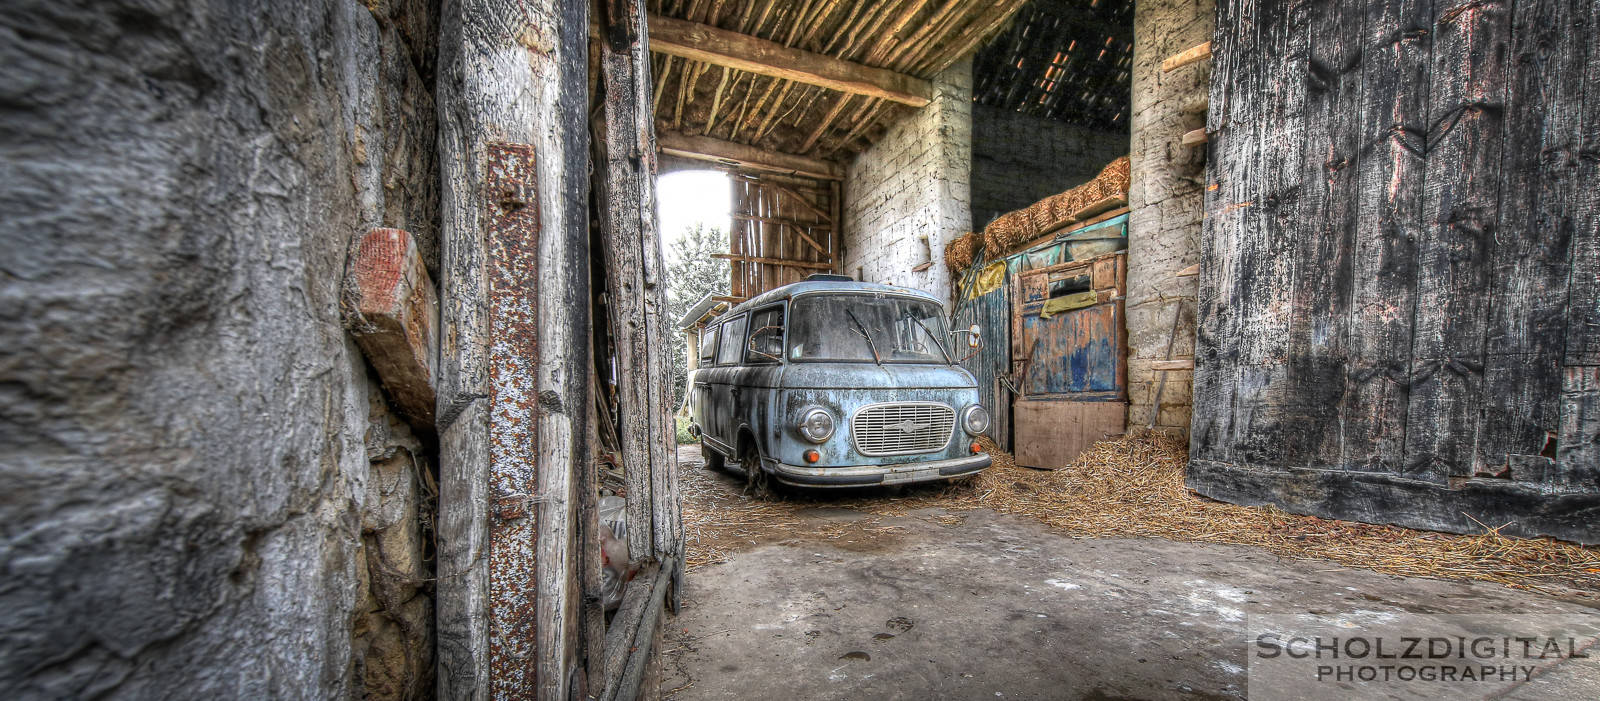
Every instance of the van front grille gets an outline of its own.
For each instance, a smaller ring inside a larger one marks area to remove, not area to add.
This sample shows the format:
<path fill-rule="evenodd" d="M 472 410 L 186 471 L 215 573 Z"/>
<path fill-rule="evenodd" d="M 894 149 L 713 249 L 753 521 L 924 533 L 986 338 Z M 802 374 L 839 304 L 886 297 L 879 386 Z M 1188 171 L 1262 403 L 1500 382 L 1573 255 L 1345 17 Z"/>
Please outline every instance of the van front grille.
<path fill-rule="evenodd" d="M 864 455 L 873 456 L 906 455 L 940 451 L 948 445 L 954 426 L 955 411 L 950 407 L 942 404 L 927 402 L 895 402 L 870 405 L 858 410 L 851 421 L 851 432 L 857 450 Z"/>

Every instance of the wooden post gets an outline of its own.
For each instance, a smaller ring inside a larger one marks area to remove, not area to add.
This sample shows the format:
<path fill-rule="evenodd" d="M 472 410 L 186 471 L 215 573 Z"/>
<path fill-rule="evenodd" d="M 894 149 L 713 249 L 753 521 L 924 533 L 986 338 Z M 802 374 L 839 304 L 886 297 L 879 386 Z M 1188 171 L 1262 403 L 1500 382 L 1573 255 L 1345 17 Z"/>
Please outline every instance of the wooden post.
<path fill-rule="evenodd" d="M 438 693 L 441 699 L 568 699 L 577 660 L 576 513 L 585 496 L 581 466 L 588 466 L 589 360 L 586 81 L 587 2 L 580 0 L 463 0 L 446 4 L 441 20 L 438 96 L 442 182 L 441 249 L 441 340 L 438 409 L 441 450 L 438 586 Z"/>
<path fill-rule="evenodd" d="M 611 302 L 618 380 L 621 450 L 628 488 L 629 553 L 634 558 L 652 557 L 661 562 L 679 552 L 682 537 L 677 498 L 677 476 L 669 382 L 672 335 L 668 333 L 662 258 L 656 215 L 654 177 L 656 161 L 653 132 L 649 54 L 643 0 L 613 0 L 604 4 L 607 12 L 600 27 L 601 105 L 593 124 L 596 189 L 601 243 L 607 273 L 606 288 Z"/>
<path fill-rule="evenodd" d="M 403 417 L 419 432 L 433 436 L 436 405 L 434 378 L 438 347 L 438 302 L 430 276 L 410 234 L 397 228 L 373 228 L 362 239 L 350 267 L 347 302 L 355 320 L 351 332 Z"/>

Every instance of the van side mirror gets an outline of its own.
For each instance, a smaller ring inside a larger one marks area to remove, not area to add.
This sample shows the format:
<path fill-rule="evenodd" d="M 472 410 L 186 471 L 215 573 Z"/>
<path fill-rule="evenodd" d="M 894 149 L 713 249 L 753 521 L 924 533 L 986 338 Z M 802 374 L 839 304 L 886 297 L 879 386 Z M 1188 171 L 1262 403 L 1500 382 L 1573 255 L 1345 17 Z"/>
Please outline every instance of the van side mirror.
<path fill-rule="evenodd" d="M 951 336 L 964 334 L 968 335 L 967 344 L 970 348 L 976 349 L 980 346 L 981 338 L 980 333 L 982 328 L 978 325 L 974 324 L 966 329 L 961 329 L 949 332 Z"/>

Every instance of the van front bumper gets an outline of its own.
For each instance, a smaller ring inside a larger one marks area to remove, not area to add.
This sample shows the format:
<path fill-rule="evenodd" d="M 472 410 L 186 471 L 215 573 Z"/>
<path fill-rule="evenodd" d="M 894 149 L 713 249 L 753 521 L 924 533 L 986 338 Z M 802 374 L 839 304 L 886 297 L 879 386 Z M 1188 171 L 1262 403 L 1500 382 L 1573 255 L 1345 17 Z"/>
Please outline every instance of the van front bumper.
<path fill-rule="evenodd" d="M 849 487 L 885 484 L 903 484 L 953 478 L 976 473 L 990 466 L 992 461 L 987 452 L 959 458 L 888 465 L 871 465 L 832 467 L 800 467 L 777 462 L 769 463 L 773 477 L 785 484 L 808 487 Z"/>

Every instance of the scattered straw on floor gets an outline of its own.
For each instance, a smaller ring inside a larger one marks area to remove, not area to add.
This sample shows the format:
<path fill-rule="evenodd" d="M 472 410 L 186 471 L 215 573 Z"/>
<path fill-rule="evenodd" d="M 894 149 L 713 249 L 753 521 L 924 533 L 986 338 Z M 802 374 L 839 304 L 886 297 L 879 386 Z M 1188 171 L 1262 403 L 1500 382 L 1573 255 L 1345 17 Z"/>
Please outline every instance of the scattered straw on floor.
<path fill-rule="evenodd" d="M 1481 580 L 1537 591 L 1577 590 L 1591 596 L 1600 593 L 1600 550 L 1547 539 L 1522 539 L 1502 536 L 1488 527 L 1479 535 L 1454 535 L 1293 515 L 1274 508 L 1248 507 L 1213 501 L 1193 494 L 1182 485 L 1187 452 L 1183 441 L 1160 434 L 1102 441 L 1067 469 L 1049 472 L 1017 467 L 1008 454 L 993 451 L 994 465 L 974 479 L 946 487 L 912 489 L 901 495 L 875 490 L 868 496 L 805 495 L 784 500 L 758 500 L 729 495 L 708 476 L 684 478 L 684 516 L 691 565 L 725 561 L 729 549 L 716 543 L 803 521 L 796 510 L 817 503 L 859 510 L 879 516 L 901 516 L 914 509 L 937 508 L 952 510 L 987 508 L 999 512 L 1031 517 L 1076 537 L 1157 537 L 1183 542 L 1256 546 L 1289 558 L 1327 560 L 1347 568 L 1363 568 L 1396 575 Z M 954 525 L 957 519 L 935 516 L 935 523 Z M 697 535 L 716 535 L 699 541 Z"/>

